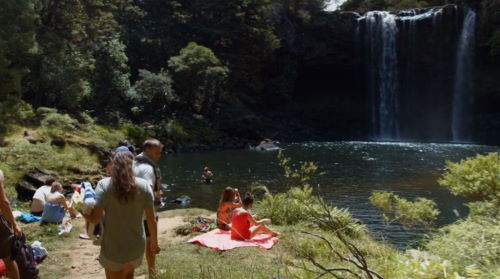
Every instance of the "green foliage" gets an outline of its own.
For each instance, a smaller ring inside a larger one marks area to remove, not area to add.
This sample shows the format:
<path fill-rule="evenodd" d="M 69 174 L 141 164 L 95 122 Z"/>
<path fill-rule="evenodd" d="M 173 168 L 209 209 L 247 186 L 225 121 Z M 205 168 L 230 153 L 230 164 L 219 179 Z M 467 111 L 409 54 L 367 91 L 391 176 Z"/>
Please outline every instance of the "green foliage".
<path fill-rule="evenodd" d="M 56 171 L 62 174 L 72 173 L 68 169 L 76 168 L 87 171 L 92 172 L 99 170 L 100 166 L 97 162 L 97 158 L 84 148 L 74 147 L 67 146 L 63 149 L 51 146 L 48 142 L 45 143 L 31 144 L 27 140 L 21 139 L 12 143 L 6 147 L 0 148 L 0 169 L 4 170 L 6 177 L 6 183 L 7 187 L 12 187 L 21 180 L 25 173 L 31 169 L 38 167 Z"/>
<path fill-rule="evenodd" d="M 497 256 L 500 255 L 500 222 L 498 218 L 476 217 L 471 217 L 440 229 L 438 234 L 433 237 L 426 247 L 430 252 L 450 261 L 450 266 L 455 270 L 463 274 L 470 272 L 471 266 L 474 266 L 480 270 L 480 275 L 476 278 L 494 278 L 493 274 L 500 271 L 500 258 Z"/>
<path fill-rule="evenodd" d="M 121 130 L 127 135 L 127 137 L 131 139 L 133 143 L 137 144 L 138 145 L 142 144 L 146 139 L 153 137 L 153 135 L 143 128 L 134 124 L 126 123 L 121 126 Z"/>
<path fill-rule="evenodd" d="M 284 172 L 284 176 L 289 179 L 291 179 L 291 185 L 310 185 L 311 181 L 317 173 L 318 167 L 314 162 L 304 162 L 298 169 L 292 167 L 291 161 L 291 157 L 286 157 L 284 153 L 280 150 L 277 155 L 278 163 L 282 168 Z M 320 173 L 321 176 L 324 173 Z"/>
<path fill-rule="evenodd" d="M 133 101 L 136 108 L 133 113 L 140 115 L 143 120 L 152 120 L 163 119 L 167 115 L 172 113 L 175 103 L 178 99 L 172 87 L 172 80 L 167 71 L 163 70 L 156 74 L 146 70 L 141 69 L 139 72 L 139 79 L 128 92 L 128 96 Z"/>
<path fill-rule="evenodd" d="M 42 127 L 52 130 L 57 130 L 61 132 L 67 131 L 71 131 L 75 129 L 77 124 L 78 124 L 78 121 L 67 114 L 60 114 L 56 112 L 54 113 L 50 113 L 46 115 L 45 116 L 41 123 Z"/>
<path fill-rule="evenodd" d="M 282 193 L 272 194 L 265 195 L 262 201 L 258 202 L 255 208 L 256 214 L 261 218 L 272 218 L 273 224 L 280 225 L 292 225 L 304 222 L 314 224 L 322 229 L 332 231 L 340 231 L 350 236 L 358 235 L 362 228 L 354 218 L 349 214 L 347 210 L 338 208 L 327 204 L 319 197 L 314 196 L 312 188 L 308 186 L 302 188 L 296 187 L 290 189 L 286 192 Z"/>
<path fill-rule="evenodd" d="M 2 143 L 5 136 L 11 129 L 13 125 L 20 125 L 27 124 L 27 120 L 31 119 L 35 114 L 30 104 L 27 103 L 14 96 L 9 96 L 0 103 L 0 117 L 2 118 L 2 122 L 0 124 L 0 144 Z"/>
<path fill-rule="evenodd" d="M 432 228 L 435 224 L 436 219 L 439 214 L 439 210 L 436 209 L 436 204 L 434 201 L 419 197 L 412 202 L 394 193 L 381 191 L 374 191 L 369 199 L 371 203 L 379 208 L 382 212 L 385 221 L 389 223 L 398 222 L 408 227 L 413 227 L 417 225 L 421 225 L 427 228 Z"/>
<path fill-rule="evenodd" d="M 0 70 L 0 99 L 3 100 L 8 96 L 20 97 L 21 89 L 21 80 L 29 71 L 30 61 L 33 55 L 37 53 L 35 32 L 39 23 L 37 0 L 4 0 L 0 8 L 0 24 L 2 27 L 0 31 Z"/>
<path fill-rule="evenodd" d="M 112 39 L 98 42 L 98 44 L 94 55 L 95 59 L 95 66 L 92 77 L 92 93 L 88 101 L 90 105 L 97 113 L 100 117 L 109 121 L 110 119 L 106 119 L 108 115 L 107 111 L 120 111 L 123 107 L 127 105 L 127 98 L 126 94 L 130 87 L 129 76 L 130 78 L 129 68 L 127 64 L 128 59 L 125 53 L 125 46 L 117 37 Z"/>
<path fill-rule="evenodd" d="M 458 163 L 448 162 L 446 164 L 447 170 L 443 177 L 438 181 L 440 185 L 449 189 L 453 194 L 461 196 L 473 201 L 490 201 L 500 205 L 500 153 L 493 152 L 486 155 L 479 154 L 475 157 L 462 160 Z"/>
<path fill-rule="evenodd" d="M 174 78 L 176 91 L 191 109 L 195 112 L 205 112 L 212 108 L 219 100 L 224 92 L 224 85 L 228 76 L 229 71 L 215 55 L 212 50 L 206 47 L 191 42 L 181 50 L 178 56 L 174 56 L 169 59 L 168 64 L 169 68 L 172 72 Z"/>
<path fill-rule="evenodd" d="M 158 125 L 157 133 L 160 137 L 165 138 L 167 138 L 172 140 L 182 142 L 190 139 L 190 136 L 186 130 L 180 122 L 176 120 L 172 119 L 162 120 Z"/>

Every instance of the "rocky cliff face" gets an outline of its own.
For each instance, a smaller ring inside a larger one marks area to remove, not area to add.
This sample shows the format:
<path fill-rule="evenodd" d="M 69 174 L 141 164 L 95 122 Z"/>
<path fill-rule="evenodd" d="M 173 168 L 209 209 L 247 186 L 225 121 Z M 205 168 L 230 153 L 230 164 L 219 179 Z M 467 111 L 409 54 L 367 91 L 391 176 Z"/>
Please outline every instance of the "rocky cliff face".
<path fill-rule="evenodd" d="M 297 115 L 295 121 L 315 131 L 302 135 L 299 130 L 294 135 L 308 139 L 313 135 L 322 135 L 327 139 L 364 139 L 375 138 L 373 131 L 373 106 L 381 106 L 380 97 L 370 98 L 370 87 L 378 87 L 368 81 L 371 60 L 367 53 L 367 36 L 370 36 L 363 15 L 347 12 L 326 12 L 316 16 L 307 24 L 293 28 L 286 42 L 286 48 L 296 59 L 298 68 L 294 98 L 287 107 L 289 113 Z M 397 30 L 395 36 L 396 69 L 398 90 L 397 121 L 400 131 L 397 140 L 450 141 L 452 137 L 452 115 L 456 86 L 457 51 L 467 8 L 450 5 L 444 7 L 403 11 L 393 13 Z M 467 111 L 464 124 L 469 126 L 470 141 L 495 144 L 500 142 L 500 93 L 500 65 L 497 58 L 492 58 L 484 46 L 485 29 L 500 28 L 499 0 L 491 0 L 474 9 L 477 14 L 476 35 L 474 39 L 474 62 L 471 71 L 473 87 L 466 97 Z M 382 115 L 384 107 L 377 108 L 376 115 Z"/>

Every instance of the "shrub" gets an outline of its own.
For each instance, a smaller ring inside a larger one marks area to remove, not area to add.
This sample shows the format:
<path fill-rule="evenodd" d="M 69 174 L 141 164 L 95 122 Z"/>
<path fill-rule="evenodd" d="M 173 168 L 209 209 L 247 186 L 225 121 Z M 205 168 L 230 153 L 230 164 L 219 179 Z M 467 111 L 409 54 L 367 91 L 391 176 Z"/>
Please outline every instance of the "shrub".
<path fill-rule="evenodd" d="M 16 97 L 12 96 L 8 96 L 0 102 L 0 117 L 2 120 L 0 123 L 0 144 L 3 144 L 3 140 L 7 133 L 11 132 L 13 126 L 21 124 L 26 124 L 27 121 L 35 115 L 31 106 L 31 105 L 23 101 Z"/>
<path fill-rule="evenodd" d="M 78 121 L 74 119 L 70 116 L 67 114 L 61 114 L 53 112 L 53 113 L 47 113 L 41 123 L 42 127 L 50 129 L 55 129 L 63 131 L 70 131 L 75 129 L 77 124 L 78 124 Z"/>
<path fill-rule="evenodd" d="M 500 200 L 500 153 L 494 152 L 487 155 L 479 154 L 475 157 L 462 160 L 458 163 L 454 163 L 449 161 L 446 163 L 447 171 L 438 182 L 442 186 L 448 188 L 453 194 L 461 196 L 473 201 L 491 201 L 498 204 Z"/>
<path fill-rule="evenodd" d="M 286 157 L 284 153 L 280 150 L 277 156 L 279 165 L 281 166 L 284 171 L 284 176 L 289 179 L 291 184 L 298 185 L 309 185 L 311 181 L 317 173 L 318 167 L 314 162 L 306 162 L 302 164 L 299 168 L 292 168 L 291 159 L 290 157 Z M 323 173 L 318 174 L 322 175 Z"/>
<path fill-rule="evenodd" d="M 359 221 L 353 218 L 346 209 L 340 209 L 325 203 L 323 199 L 312 194 L 312 187 L 306 186 L 301 188 L 294 187 L 283 193 L 265 195 L 263 200 L 257 203 L 255 211 L 259 217 L 272 219 L 273 224 L 280 225 L 293 225 L 302 222 L 312 223 L 324 230 L 336 231 L 340 231 L 348 235 L 355 236 L 360 232 L 362 228 L 359 224 Z"/>
<path fill-rule="evenodd" d="M 371 203 L 379 208 L 382 212 L 384 220 L 386 223 L 398 222 L 408 227 L 413 227 L 416 225 L 421 225 L 427 228 L 430 228 L 434 226 L 440 211 L 436 209 L 436 203 L 433 201 L 425 198 L 419 197 L 412 202 L 391 192 L 379 191 L 374 191 L 369 199 Z"/>
<path fill-rule="evenodd" d="M 37 116 L 41 117 L 42 119 L 47 115 L 52 113 L 56 113 L 58 112 L 56 108 L 43 107 L 39 107 L 36 111 Z"/>
<path fill-rule="evenodd" d="M 175 141 L 185 141 L 191 139 L 191 137 L 188 132 L 185 128 L 179 121 L 172 119 L 167 119 L 169 120 L 164 120 L 159 123 L 158 125 L 158 129 L 157 134 L 161 137 L 168 138 Z"/>
<path fill-rule="evenodd" d="M 121 126 L 121 130 L 131 139 L 133 143 L 141 145 L 147 138 L 153 137 L 153 135 L 145 129 L 137 125 L 136 125 L 128 123 Z"/>
<path fill-rule="evenodd" d="M 471 217 L 440 229 L 439 233 L 435 235 L 426 247 L 432 253 L 450 261 L 453 268 L 459 272 L 466 273 L 466 267 L 474 265 L 484 273 L 485 278 L 494 278 L 487 275 L 493 270 L 499 271 L 500 257 L 500 222 L 497 218 L 479 217 Z"/>

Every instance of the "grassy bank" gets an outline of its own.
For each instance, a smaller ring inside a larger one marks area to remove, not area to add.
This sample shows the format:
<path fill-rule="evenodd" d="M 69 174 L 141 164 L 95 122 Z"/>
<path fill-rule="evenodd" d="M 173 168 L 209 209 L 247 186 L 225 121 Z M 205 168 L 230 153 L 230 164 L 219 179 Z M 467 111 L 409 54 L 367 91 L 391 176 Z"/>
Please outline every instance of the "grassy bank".
<path fill-rule="evenodd" d="M 263 250 L 256 248 L 244 248 L 221 252 L 184 242 L 171 244 L 165 247 L 165 252 L 159 255 L 158 260 L 159 269 L 166 271 L 158 278 L 281 278 L 317 278 L 328 268 L 344 269 L 349 271 L 336 271 L 337 278 L 377 278 L 376 276 L 368 277 L 356 265 L 366 261 L 366 267 L 385 278 L 404 279 L 413 278 L 417 279 L 442 278 L 497 278 L 499 263 L 494 261 L 498 258 L 499 239 L 498 234 L 498 221 L 472 225 L 471 219 L 446 227 L 435 235 L 428 246 L 424 246 L 419 250 L 399 251 L 389 245 L 373 239 L 370 234 L 363 226 L 355 225 L 356 221 L 344 211 L 331 207 L 327 210 L 313 206 L 313 210 L 306 202 L 319 199 L 296 187 L 287 193 L 277 194 L 287 198 L 288 210 L 282 212 L 293 215 L 299 211 L 306 212 L 300 216 L 304 219 L 271 226 L 281 232 L 280 241 L 270 250 Z M 254 212 L 263 217 L 269 217 L 269 198 L 261 202 Z M 281 203 L 276 196 L 271 196 L 275 209 L 284 206 L 285 198 Z M 346 229 L 349 225 L 356 230 L 350 232 Z M 353 252 L 350 245 L 354 246 L 358 254 Z M 326 273 L 325 278 L 336 278 Z M 297 208 L 291 208 L 289 204 L 295 204 Z"/>
<path fill-rule="evenodd" d="M 4 171 L 6 178 L 6 188 L 8 196 L 13 199 L 17 196 L 15 192 L 15 184 L 23 179 L 26 173 L 33 168 L 42 168 L 59 173 L 58 179 L 66 183 L 77 181 L 82 178 L 100 174 L 102 170 L 98 153 L 99 149 L 105 151 L 112 150 L 119 141 L 130 137 L 126 126 L 122 127 L 108 127 L 95 124 L 91 118 L 77 120 L 65 114 L 60 114 L 55 109 L 40 108 L 32 121 L 38 125 L 11 126 L 7 135 L 4 140 L 4 145 L 0 147 L 0 168 Z M 29 136 L 24 136 L 24 131 L 28 132 Z"/>

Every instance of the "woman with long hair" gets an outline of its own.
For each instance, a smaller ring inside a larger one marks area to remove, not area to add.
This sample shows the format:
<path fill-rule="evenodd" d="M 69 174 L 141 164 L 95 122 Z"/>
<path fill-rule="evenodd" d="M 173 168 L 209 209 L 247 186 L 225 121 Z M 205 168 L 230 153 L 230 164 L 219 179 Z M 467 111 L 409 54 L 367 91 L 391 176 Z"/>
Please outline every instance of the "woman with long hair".
<path fill-rule="evenodd" d="M 142 218 L 145 213 L 151 237 L 151 253 L 157 254 L 160 250 L 157 239 L 157 224 L 154 214 L 153 195 L 152 188 L 146 180 L 133 177 L 133 164 L 134 158 L 131 152 L 124 151 L 115 153 L 112 162 L 111 177 L 99 181 L 95 191 L 96 205 L 87 218 L 89 222 L 96 224 L 100 223 L 103 217 L 105 225 L 101 246 L 101 252 L 99 258 L 100 264 L 105 268 L 106 278 L 111 279 L 128 279 L 134 277 L 134 270 L 141 265 L 145 249 L 145 235 Z"/>
<path fill-rule="evenodd" d="M 226 187 L 224 191 L 221 196 L 217 213 L 217 225 L 219 229 L 229 231 L 231 228 L 231 213 L 234 208 L 241 207 L 241 198 L 239 192 L 237 188 L 233 189 L 232 187 Z"/>

